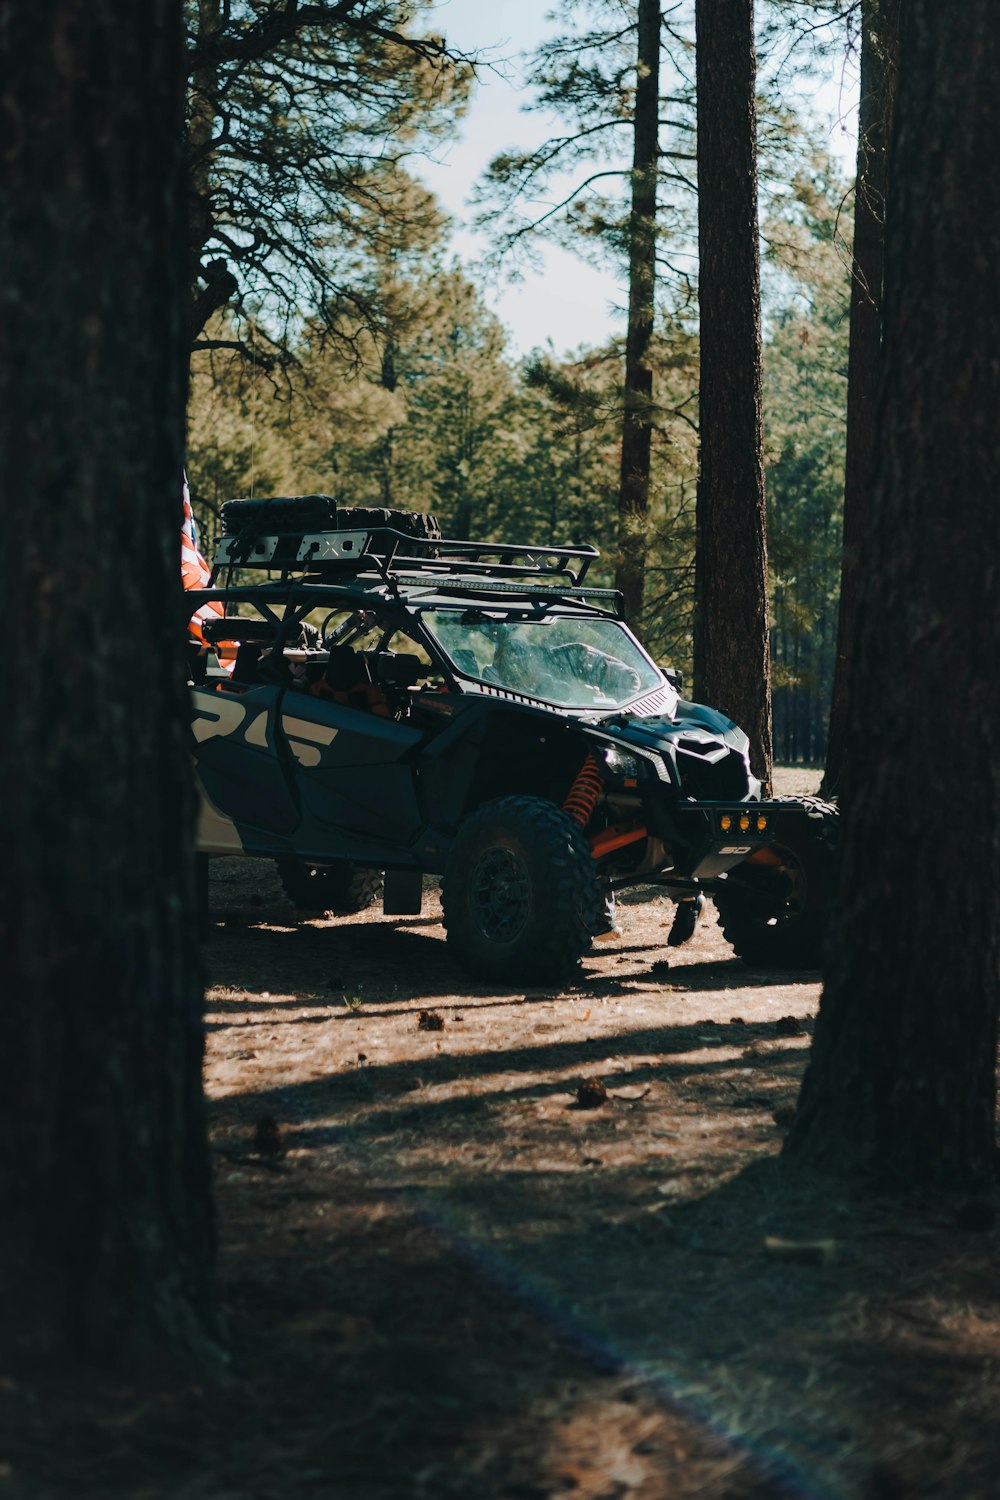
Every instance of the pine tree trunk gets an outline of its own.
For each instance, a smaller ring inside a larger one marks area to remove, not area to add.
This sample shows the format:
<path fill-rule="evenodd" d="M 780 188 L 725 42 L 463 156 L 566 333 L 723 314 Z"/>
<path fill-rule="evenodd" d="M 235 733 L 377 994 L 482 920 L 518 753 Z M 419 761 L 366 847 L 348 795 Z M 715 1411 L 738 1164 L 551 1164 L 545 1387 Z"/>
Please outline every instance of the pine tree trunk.
<path fill-rule="evenodd" d="M 995 145 L 1000 136 L 1000 14 L 993 0 L 943 8 L 936 0 L 908 0 L 901 10 L 899 82 L 887 222 L 884 378 L 877 433 L 880 460 L 861 569 L 861 595 L 843 777 L 844 847 L 842 913 L 789 1153 L 811 1165 L 945 1186 L 992 1178 L 995 1170 L 996 1055 L 1000 976 L 1000 736 L 998 568 L 1000 521 L 995 488 L 1000 464 L 1000 368 L 995 349 L 1000 317 L 1000 188 Z"/>
<path fill-rule="evenodd" d="M 775 756 L 782 761 L 788 761 L 788 705 L 789 691 L 787 686 L 780 686 L 774 694 L 772 706 L 772 732 Z M 782 593 L 779 585 L 775 595 L 775 618 L 771 638 L 773 659 L 780 669 L 786 667 L 788 656 Z"/>
<path fill-rule="evenodd" d="M 659 89 L 660 0 L 639 0 L 631 211 L 629 222 L 629 299 L 619 500 L 619 555 L 615 586 L 622 591 L 625 616 L 637 626 L 643 611 L 653 413 L 653 377 L 649 354 L 654 325 Z"/>
<path fill-rule="evenodd" d="M 881 362 L 883 262 L 890 137 L 896 80 L 900 0 L 864 0 L 862 15 L 859 130 L 855 199 L 845 474 L 843 554 L 837 645 L 823 795 L 836 796 L 843 768 L 847 706 L 855 645 L 859 571 L 876 461 L 876 413 Z"/>
<path fill-rule="evenodd" d="M 182 151 L 183 67 L 180 0 L 57 0 L 42 8 L 20 0 L 6 6 L 0 36 L 0 110 L 7 121 L 0 218 L 0 485 L 5 523 L 0 575 L 5 621 L 0 784 L 0 1314 L 5 1354 L 129 1359 L 215 1357 L 211 1269 L 213 1236 L 201 1087 L 202 1023 L 196 928 L 178 552 L 186 359 Z"/>
<path fill-rule="evenodd" d="M 695 695 L 733 718 L 750 737 L 753 769 L 770 785 L 772 752 L 762 421 L 759 250 L 757 216 L 755 65 L 752 0 L 699 0 L 696 7 L 697 55 L 701 379 L 700 384 L 700 467 L 698 483 L 694 661 Z"/>

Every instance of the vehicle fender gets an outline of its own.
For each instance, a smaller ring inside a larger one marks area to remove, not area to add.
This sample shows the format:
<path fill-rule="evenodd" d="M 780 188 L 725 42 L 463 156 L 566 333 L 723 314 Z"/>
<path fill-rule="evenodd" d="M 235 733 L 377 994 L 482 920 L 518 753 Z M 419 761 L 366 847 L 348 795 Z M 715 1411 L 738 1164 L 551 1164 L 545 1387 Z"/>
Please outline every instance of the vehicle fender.
<path fill-rule="evenodd" d="M 461 821 L 485 801 L 508 795 L 541 795 L 561 805 L 591 745 L 581 724 L 555 719 L 551 712 L 507 704 L 483 697 L 470 700 L 469 708 L 425 749 L 421 763 L 421 790 L 427 825 L 446 838 L 453 837 Z"/>

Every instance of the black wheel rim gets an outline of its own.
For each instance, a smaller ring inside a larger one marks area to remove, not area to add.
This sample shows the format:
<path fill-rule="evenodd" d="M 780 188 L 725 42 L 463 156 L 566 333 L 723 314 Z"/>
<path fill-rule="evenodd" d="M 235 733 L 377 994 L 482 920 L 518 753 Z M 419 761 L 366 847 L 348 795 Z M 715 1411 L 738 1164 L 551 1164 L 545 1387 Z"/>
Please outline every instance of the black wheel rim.
<path fill-rule="evenodd" d="M 498 847 L 487 850 L 475 866 L 470 884 L 470 904 L 472 916 L 479 930 L 487 940 L 497 943 L 510 943 L 520 935 L 528 920 L 531 904 L 531 889 L 527 870 L 521 858 L 511 849 Z"/>

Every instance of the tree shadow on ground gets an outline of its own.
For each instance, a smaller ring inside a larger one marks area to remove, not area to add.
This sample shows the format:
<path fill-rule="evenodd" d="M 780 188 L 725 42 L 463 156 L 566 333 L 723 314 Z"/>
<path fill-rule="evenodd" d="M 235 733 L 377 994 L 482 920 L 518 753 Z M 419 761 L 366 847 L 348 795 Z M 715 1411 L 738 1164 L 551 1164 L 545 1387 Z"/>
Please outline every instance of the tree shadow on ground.
<path fill-rule="evenodd" d="M 991 1238 L 964 1236 L 941 1201 L 891 1199 L 795 1174 L 769 1156 L 739 1170 L 747 1149 L 728 1156 L 709 1143 L 700 1155 L 651 1160 L 638 1153 L 616 1166 L 619 1124 L 633 1125 L 647 1109 L 645 1101 L 616 1103 L 589 1122 L 576 1152 L 547 1165 L 542 1153 L 552 1119 L 524 1119 L 518 1110 L 558 1093 L 541 1081 L 503 1097 L 509 1128 L 504 1146 L 479 1125 L 499 1098 L 424 1100 L 405 1110 L 346 1112 L 338 1129 L 311 1122 L 340 1112 L 324 1084 L 241 1097 L 220 1110 L 220 1128 L 262 1109 L 279 1112 L 295 1156 L 284 1191 L 293 1197 L 325 1155 L 364 1180 L 378 1201 L 408 1215 L 474 1280 L 499 1292 L 497 1340 L 525 1314 L 534 1319 L 543 1350 L 560 1341 L 580 1352 L 592 1378 L 632 1382 L 646 1404 L 686 1425 L 687 1439 L 726 1454 L 727 1486 L 695 1493 L 740 1496 L 952 1495 L 987 1500 L 1000 1449 L 982 1421 L 996 1393 L 995 1351 L 986 1336 L 1000 1314 L 1000 1291 Z M 433 1356 L 439 1379 L 493 1421 L 485 1366 L 469 1367 L 445 1333 Z M 386 1318 L 414 1351 L 416 1372 L 430 1355 L 408 1278 L 389 1277 Z M 731 1123 L 746 1111 L 708 1067 L 686 1080 L 713 1091 L 699 1104 L 702 1116 Z M 388 1351 L 384 1363 L 354 1366 L 357 1379 L 399 1385 Z M 771 1088 L 795 1084 L 801 1058 L 788 1058 Z M 771 1120 L 762 1116 L 757 1135 L 774 1137 Z M 322 1167 L 315 1199 L 323 1202 Z M 451 1148 L 447 1168 L 434 1165 Z M 771 1254 L 768 1238 L 784 1243 Z"/>
<path fill-rule="evenodd" d="M 697 1018 L 548 1038 L 522 1030 L 488 1048 L 464 1039 L 455 1012 L 476 1007 L 517 1019 L 582 1013 L 590 1001 L 629 1001 L 657 987 L 644 975 L 587 972 L 561 993 L 468 986 L 437 934 L 377 921 L 340 928 L 262 928 L 249 940 L 279 1001 L 220 995 L 209 1006 L 222 1023 L 269 1008 L 268 1026 L 330 1037 L 308 1080 L 246 1087 L 212 1107 L 226 1248 L 223 1269 L 246 1356 L 288 1371 L 288 1387 L 272 1397 L 293 1473 L 310 1466 L 348 1500 L 429 1494 L 507 1500 L 572 1492 L 581 1500 L 635 1492 L 645 1499 L 775 1500 L 796 1494 L 818 1500 L 992 1500 L 1000 1455 L 988 1415 L 996 1403 L 995 1327 L 1000 1308 L 994 1234 L 969 1235 L 942 1202 L 882 1198 L 791 1173 L 773 1160 L 804 1063 L 808 1026 Z M 367 1048 L 362 1022 L 409 1018 L 438 1003 L 446 1025 L 420 1038 L 421 1055 L 381 1063 Z M 669 964 L 672 998 L 761 987 L 763 978 L 732 960 Z M 339 1471 L 323 1435 L 303 1428 L 304 1370 L 345 1436 Z M 366 976 L 359 1013 L 312 981 L 320 973 L 343 980 L 352 960 Z M 250 1150 L 255 1122 L 264 1113 L 278 1121 L 288 1154 L 268 1164 Z M 609 1087 L 608 1103 L 590 1112 L 576 1106 L 576 1083 L 595 1074 Z M 209 951 L 237 969 L 245 931 L 224 928 Z M 801 1004 L 806 973 L 772 985 L 774 1011 Z"/>
<path fill-rule="evenodd" d="M 361 987 L 367 996 L 385 995 L 419 997 L 426 1004 L 457 992 L 473 997 L 503 993 L 525 995 L 525 986 L 499 986 L 472 982 L 452 955 L 438 927 L 419 930 L 397 923 L 397 919 L 379 919 L 342 926 L 290 921 L 284 912 L 279 925 L 257 913 L 245 921 L 234 917 L 212 928 L 206 954 L 209 975 L 224 974 L 227 988 L 238 991 L 256 987 L 262 963 L 267 965 L 271 992 L 317 996 Z M 738 990 L 758 988 L 773 977 L 733 959 L 702 963 L 666 962 L 662 958 L 651 961 L 650 970 L 621 976 L 594 972 L 586 964 L 561 986 L 528 986 L 528 997 L 553 991 L 567 995 L 627 994 L 638 989 Z M 633 954 L 662 952 L 656 944 L 603 945 L 590 956 L 595 960 L 628 959 Z M 815 982 L 816 972 L 796 970 L 780 975 L 783 983 Z"/>

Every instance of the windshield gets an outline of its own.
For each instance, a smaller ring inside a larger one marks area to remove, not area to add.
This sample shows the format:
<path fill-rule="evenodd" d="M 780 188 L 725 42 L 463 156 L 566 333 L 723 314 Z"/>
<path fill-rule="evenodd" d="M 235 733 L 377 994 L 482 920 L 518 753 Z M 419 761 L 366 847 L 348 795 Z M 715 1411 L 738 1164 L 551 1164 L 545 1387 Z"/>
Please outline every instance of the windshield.
<path fill-rule="evenodd" d="M 557 615 L 531 620 L 472 612 L 429 610 L 423 614 L 424 621 L 459 672 L 487 684 L 534 697 L 562 707 L 611 712 L 665 686 L 662 675 L 618 621 L 605 617 L 579 618 Z"/>

